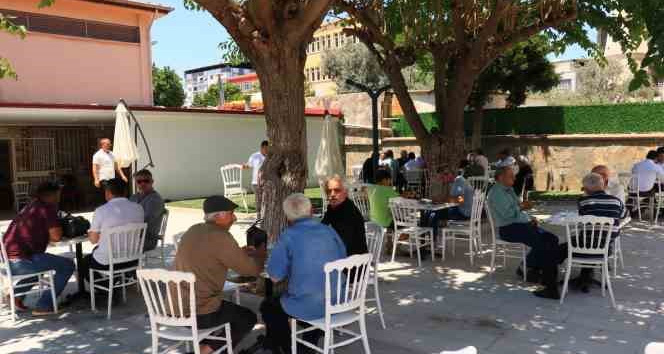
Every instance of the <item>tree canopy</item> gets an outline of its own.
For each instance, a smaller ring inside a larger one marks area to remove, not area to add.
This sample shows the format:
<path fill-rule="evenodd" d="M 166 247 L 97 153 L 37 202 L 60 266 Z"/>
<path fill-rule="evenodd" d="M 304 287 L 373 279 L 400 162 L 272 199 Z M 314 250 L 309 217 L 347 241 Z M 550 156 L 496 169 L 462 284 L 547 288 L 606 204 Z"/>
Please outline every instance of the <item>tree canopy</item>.
<path fill-rule="evenodd" d="M 364 45 L 357 43 L 350 43 L 338 50 L 325 52 L 322 61 L 322 69 L 324 73 L 334 78 L 339 92 L 354 92 L 359 89 L 348 82 L 351 81 L 360 84 L 373 90 L 376 90 L 389 84 L 389 81 L 373 54 Z"/>
<path fill-rule="evenodd" d="M 181 107 L 184 103 L 185 97 L 185 93 L 181 79 L 174 70 L 167 66 L 159 69 L 154 63 L 152 68 L 153 84 L 153 91 L 154 103 L 156 106 L 175 107 Z"/>

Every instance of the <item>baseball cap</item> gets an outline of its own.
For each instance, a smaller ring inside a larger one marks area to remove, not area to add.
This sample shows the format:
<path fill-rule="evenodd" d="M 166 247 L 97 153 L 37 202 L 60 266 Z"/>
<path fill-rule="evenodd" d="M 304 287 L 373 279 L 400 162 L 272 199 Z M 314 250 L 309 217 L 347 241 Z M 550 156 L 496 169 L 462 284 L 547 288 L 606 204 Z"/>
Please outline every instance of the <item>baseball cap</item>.
<path fill-rule="evenodd" d="M 217 195 L 206 198 L 203 204 L 203 209 L 206 214 L 210 213 L 226 211 L 231 211 L 235 210 L 238 206 L 237 204 L 225 197 Z"/>

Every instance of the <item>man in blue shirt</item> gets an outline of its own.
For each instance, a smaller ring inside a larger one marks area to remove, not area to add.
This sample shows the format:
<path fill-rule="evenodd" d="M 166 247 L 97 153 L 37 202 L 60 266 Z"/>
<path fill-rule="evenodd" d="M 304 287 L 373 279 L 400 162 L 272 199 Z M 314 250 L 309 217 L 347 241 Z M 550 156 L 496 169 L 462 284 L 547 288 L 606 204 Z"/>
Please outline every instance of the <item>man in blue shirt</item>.
<path fill-rule="evenodd" d="M 311 218 L 312 209 L 310 200 L 302 194 L 298 193 L 287 197 L 282 205 L 290 226 L 281 234 L 278 242 L 272 250 L 267 266 L 267 272 L 274 283 L 288 279 L 288 290 L 278 299 L 265 299 L 260 308 L 263 320 L 266 325 L 266 343 L 276 353 L 291 353 L 291 334 L 288 320 L 292 317 L 303 320 L 311 320 L 324 317 L 325 309 L 325 280 L 324 265 L 329 262 L 338 260 L 346 257 L 345 245 L 334 229 Z M 305 333 L 304 339 L 315 345 L 323 334 L 319 329 Z M 298 353 L 307 353 L 311 350 L 302 346 L 298 349 Z"/>
<path fill-rule="evenodd" d="M 520 203 L 513 188 L 515 178 L 513 169 L 509 165 L 498 169 L 495 175 L 496 183 L 490 190 L 488 196 L 489 207 L 499 230 L 499 237 L 504 241 L 525 244 L 532 248 L 527 257 L 527 264 L 542 271 L 542 282 L 545 288 L 534 293 L 537 297 L 560 299 L 557 280 L 558 276 L 558 264 L 563 260 L 567 248 L 559 246 L 557 236 L 538 227 L 537 220 L 531 217 L 523 210 L 528 207 L 528 203 Z"/>
<path fill-rule="evenodd" d="M 459 205 L 447 208 L 434 212 L 423 212 L 422 215 L 421 225 L 432 227 L 434 236 L 436 239 L 440 232 L 439 225 L 442 220 L 454 220 L 458 221 L 469 220 L 471 215 L 474 195 L 474 189 L 467 181 L 465 177 L 469 177 L 469 171 L 465 170 L 469 165 L 468 160 L 462 160 L 458 168 L 464 172 L 456 177 L 450 188 L 450 196 L 453 202 L 459 202 Z M 462 197 L 462 201 L 458 200 Z"/>

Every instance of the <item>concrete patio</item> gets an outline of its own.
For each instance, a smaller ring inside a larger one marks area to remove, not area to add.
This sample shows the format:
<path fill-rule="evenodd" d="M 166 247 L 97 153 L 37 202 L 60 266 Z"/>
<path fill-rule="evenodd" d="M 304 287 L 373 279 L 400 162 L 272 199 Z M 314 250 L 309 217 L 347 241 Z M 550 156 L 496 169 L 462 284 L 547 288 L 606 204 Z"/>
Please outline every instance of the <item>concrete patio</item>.
<path fill-rule="evenodd" d="M 432 353 L 458 349 L 470 345 L 476 346 L 481 354 L 501 354 L 514 353 L 555 354 L 569 353 L 628 354 L 642 353 L 646 344 L 653 341 L 664 341 L 664 282 L 661 259 L 664 254 L 664 228 L 635 221 L 623 233 L 625 265 L 613 282 L 618 308 L 612 309 L 607 298 L 602 298 L 598 287 L 589 294 L 572 291 L 562 306 L 556 301 L 539 299 L 530 294 L 531 284 L 524 284 L 515 275 L 516 262 L 512 260 L 505 269 L 498 268 L 496 274 L 489 273 L 489 256 L 481 257 L 472 268 L 463 252 L 465 244 L 459 243 L 455 259 L 448 253 L 446 261 L 425 259 L 419 270 L 414 259 L 400 258 L 394 263 L 385 262 L 381 268 L 381 290 L 387 330 L 380 329 L 378 318 L 373 312 L 367 317 L 372 352 L 381 354 Z M 150 340 L 148 320 L 143 299 L 134 289 L 129 289 L 129 303 L 113 306 L 113 320 L 106 321 L 105 312 L 91 313 L 88 301 L 81 301 L 67 308 L 56 318 L 32 318 L 24 313 L 16 324 L 8 319 L 6 308 L 0 318 L 0 353 L 149 353 Z M 200 210 L 172 208 L 168 231 L 168 247 L 172 251 L 172 235 L 201 220 L 203 214 Z M 574 204 L 539 205 L 536 215 L 543 216 L 558 210 L 575 208 Z M 244 232 L 251 219 L 243 216 L 232 230 L 239 243 L 244 243 Z M 256 310 L 261 299 L 251 294 L 243 294 L 241 303 Z M 337 351 L 343 353 L 362 353 L 361 344 Z M 259 324 L 252 333 L 253 337 L 263 332 Z M 253 344 L 253 338 L 248 338 L 241 346 Z M 67 291 L 76 290 L 73 278 Z M 52 252 L 68 252 L 66 248 Z"/>

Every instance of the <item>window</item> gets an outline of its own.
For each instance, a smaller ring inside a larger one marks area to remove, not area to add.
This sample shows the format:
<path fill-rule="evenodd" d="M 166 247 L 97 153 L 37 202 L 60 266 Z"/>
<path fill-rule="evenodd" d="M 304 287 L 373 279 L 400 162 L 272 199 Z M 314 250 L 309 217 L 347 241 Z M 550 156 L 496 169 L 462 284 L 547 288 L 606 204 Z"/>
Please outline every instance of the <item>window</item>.
<path fill-rule="evenodd" d="M 131 43 L 140 43 L 140 31 L 138 27 L 121 25 L 71 18 L 15 11 L 0 9 L 0 13 L 14 17 L 12 21 L 14 24 L 25 27 L 27 31 L 60 35 L 75 37 L 90 38 L 122 42 Z"/>
<path fill-rule="evenodd" d="M 326 37 L 327 43 L 327 47 L 328 49 L 332 47 L 331 44 L 331 35 L 327 35 Z"/>
<path fill-rule="evenodd" d="M 664 79 L 659 79 L 656 84 L 656 86 L 660 88 L 664 88 Z"/>
<path fill-rule="evenodd" d="M 315 68 L 316 74 L 316 81 L 320 81 L 321 79 L 321 77 L 320 68 L 318 67 Z"/>
<path fill-rule="evenodd" d="M 562 79 L 559 81 L 558 88 L 558 89 L 566 91 L 568 91 L 572 90 L 572 80 L 570 79 Z"/>
<path fill-rule="evenodd" d="M 320 51 L 321 47 L 320 49 L 321 43 L 321 38 L 319 37 L 318 36 L 315 40 L 316 47 L 315 51 L 317 52 Z"/>
<path fill-rule="evenodd" d="M 335 33 L 334 36 L 334 47 L 337 48 L 339 47 L 339 33 Z"/>

